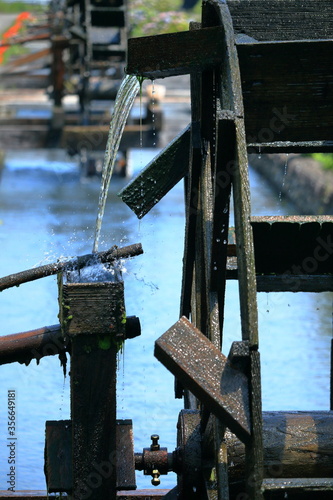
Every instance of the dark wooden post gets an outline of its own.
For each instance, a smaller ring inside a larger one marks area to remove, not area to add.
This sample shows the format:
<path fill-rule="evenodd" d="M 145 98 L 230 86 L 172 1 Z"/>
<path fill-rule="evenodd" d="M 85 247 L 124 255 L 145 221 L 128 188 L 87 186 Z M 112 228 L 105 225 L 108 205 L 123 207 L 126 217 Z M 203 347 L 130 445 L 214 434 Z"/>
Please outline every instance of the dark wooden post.
<path fill-rule="evenodd" d="M 72 451 L 73 493 L 73 500 L 116 500 L 116 379 L 117 355 L 124 337 L 126 323 L 123 282 L 65 283 L 63 276 L 60 282 L 60 320 L 64 335 L 71 337 L 71 366 L 70 370 L 71 382 Z"/>
<path fill-rule="evenodd" d="M 60 35 L 53 35 L 51 39 L 52 47 L 53 58 L 52 67 L 52 79 L 53 91 L 54 105 L 57 107 L 61 107 L 64 88 L 64 83 L 65 65 L 63 59 L 63 53 L 64 49 L 68 46 L 68 40 L 66 36 Z"/>

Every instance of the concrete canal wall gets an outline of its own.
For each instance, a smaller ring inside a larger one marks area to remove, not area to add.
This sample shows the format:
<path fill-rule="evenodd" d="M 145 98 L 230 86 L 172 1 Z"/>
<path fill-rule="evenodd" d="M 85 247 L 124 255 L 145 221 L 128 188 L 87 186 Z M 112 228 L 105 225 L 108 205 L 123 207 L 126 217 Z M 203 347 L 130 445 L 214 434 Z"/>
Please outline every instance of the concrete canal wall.
<path fill-rule="evenodd" d="M 269 155 L 249 155 L 249 162 L 252 167 L 265 178 L 270 185 L 280 194 L 282 198 L 286 198 L 294 204 L 300 214 L 315 215 L 333 215 L 333 172 L 324 170 L 318 162 L 309 157 L 293 154 L 271 154 Z"/>

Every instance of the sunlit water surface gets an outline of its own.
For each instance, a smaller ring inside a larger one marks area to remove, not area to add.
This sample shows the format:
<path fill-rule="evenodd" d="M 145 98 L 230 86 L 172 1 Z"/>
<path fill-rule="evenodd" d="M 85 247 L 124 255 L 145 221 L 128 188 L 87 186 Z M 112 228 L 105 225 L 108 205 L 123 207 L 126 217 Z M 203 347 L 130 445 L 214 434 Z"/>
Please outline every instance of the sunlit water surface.
<path fill-rule="evenodd" d="M 146 253 L 124 263 L 123 274 L 127 315 L 136 315 L 141 319 L 142 337 L 127 341 L 119 363 L 118 380 L 118 417 L 133 419 L 136 452 L 150 445 L 150 434 L 159 433 L 161 445 L 172 451 L 176 445 L 176 421 L 183 401 L 173 399 L 174 377 L 153 357 L 154 341 L 178 319 L 184 231 L 183 189 L 181 182 L 140 222 L 116 195 L 126 182 L 116 178 L 112 180 L 103 223 L 99 249 L 104 250 L 115 244 L 119 246 L 141 242 Z M 9 154 L 0 186 L 0 238 L 1 246 L 0 277 L 68 256 L 91 253 L 100 185 L 98 179 L 80 182 L 76 164 L 55 153 L 32 153 Z M 332 294 L 262 294 L 258 295 L 263 384 L 263 405 L 266 410 L 300 410 L 329 409 L 329 347 L 332 334 Z M 7 391 L 15 388 L 17 396 L 17 489 L 45 489 L 43 470 L 45 420 L 69 419 L 69 379 L 65 378 L 57 358 L 42 358 L 38 367 L 34 361 L 27 367 L 17 363 L 0 367 L 0 489 L 7 489 Z M 49 277 L 0 293 L 1 336 L 58 323 L 57 283 L 55 277 Z M 254 215 L 294 213 L 293 209 L 282 202 L 278 194 L 274 193 L 251 171 L 252 209 Z M 229 283 L 227 293 L 224 354 L 228 353 L 231 341 L 241 338 L 237 311 L 238 295 L 236 283 Z M 142 169 L 157 151 L 143 150 L 130 153 L 134 170 Z M 171 487 L 177 482 L 173 473 L 161 478 L 161 487 Z M 150 479 L 139 472 L 137 476 L 138 488 L 150 488 Z"/>

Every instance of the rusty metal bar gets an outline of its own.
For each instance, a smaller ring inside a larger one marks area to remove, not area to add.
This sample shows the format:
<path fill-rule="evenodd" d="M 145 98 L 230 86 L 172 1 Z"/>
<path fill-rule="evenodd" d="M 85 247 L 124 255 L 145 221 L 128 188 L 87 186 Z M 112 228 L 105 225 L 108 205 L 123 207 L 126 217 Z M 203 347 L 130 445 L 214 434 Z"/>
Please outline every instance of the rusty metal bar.
<path fill-rule="evenodd" d="M 46 356 L 62 354 L 66 352 L 70 352 L 70 343 L 65 343 L 60 324 L 47 326 L 25 332 L 18 333 L 0 337 L 0 365 L 17 362 L 29 364 L 32 359 L 36 359 L 37 363 L 41 358 Z M 123 338 L 118 340 L 124 340 L 134 338 L 141 334 L 141 328 L 139 318 L 135 316 L 126 316 L 125 333 Z"/>
<path fill-rule="evenodd" d="M 32 359 L 36 359 L 37 363 L 42 357 L 50 355 L 57 355 L 66 351 L 66 346 L 61 330 L 60 325 L 52 325 L 37 329 L 5 336 L 0 338 L 0 365 L 15 362 L 29 364 Z"/>
<path fill-rule="evenodd" d="M 133 257 L 143 253 L 142 245 L 139 243 L 119 248 L 115 245 L 106 251 L 77 257 L 68 261 L 58 262 L 16 273 L 0 278 L 0 292 L 11 287 L 20 285 L 27 282 L 32 281 L 48 276 L 53 275 L 65 270 L 76 269 L 80 269 L 88 265 L 96 257 L 101 263 L 112 262 L 116 260 Z"/>

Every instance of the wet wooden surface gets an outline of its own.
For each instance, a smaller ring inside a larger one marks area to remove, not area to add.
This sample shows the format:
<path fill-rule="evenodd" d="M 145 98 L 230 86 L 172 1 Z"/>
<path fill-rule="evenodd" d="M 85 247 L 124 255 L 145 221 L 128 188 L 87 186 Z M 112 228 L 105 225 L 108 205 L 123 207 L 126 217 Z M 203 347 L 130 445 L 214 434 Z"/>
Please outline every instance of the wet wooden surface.
<path fill-rule="evenodd" d="M 214 27 L 212 28 L 145 37 L 134 38 L 128 40 L 128 60 L 126 70 L 128 74 L 134 74 L 143 76 L 154 79 L 186 74 L 206 68 L 217 64 L 221 62 L 223 50 L 223 40 L 221 35 L 222 31 L 221 27 Z"/>
<path fill-rule="evenodd" d="M 333 28 L 333 5 L 331 0 L 310 1 L 304 2 L 304 0 L 248 0 L 244 1 L 234 0 L 228 0 L 228 6 L 232 16 L 235 33 L 244 33 L 258 40 L 288 40 L 319 39 L 332 38 Z"/>
<path fill-rule="evenodd" d="M 318 41 L 263 42 L 250 44 L 239 44 L 237 50 L 239 59 L 245 115 L 245 124 L 248 143 L 258 141 L 265 143 L 273 140 L 294 142 L 301 141 L 332 140 L 333 116 L 333 100 L 330 90 L 333 85 L 333 69 L 331 64 L 333 41 Z"/>
<path fill-rule="evenodd" d="M 249 442 L 251 424 L 249 410 L 248 379 L 243 373 L 233 368 L 225 356 L 196 328 L 185 318 L 183 317 L 155 342 L 155 356 L 211 411 L 218 417 L 244 441 Z"/>
<path fill-rule="evenodd" d="M 108 282 L 96 282 L 86 283 L 63 283 L 60 289 L 60 320 L 62 327 L 64 333 L 72 336 L 84 334 L 91 335 L 113 336 L 114 344 L 117 340 L 116 335 L 121 334 L 125 327 L 125 311 L 123 302 L 124 286 L 123 282 L 114 283 Z"/>
<path fill-rule="evenodd" d="M 180 134 L 149 163 L 142 172 L 119 193 L 120 198 L 132 209 L 139 219 L 143 217 L 179 182 L 188 171 L 190 132 L 190 127 L 188 127 Z"/>
<path fill-rule="evenodd" d="M 46 428 L 45 462 L 44 469 L 49 493 L 56 492 L 66 492 L 72 490 L 72 466 L 71 462 L 72 456 L 72 447 L 71 438 L 72 426 L 70 420 L 63 420 L 59 421 L 46 421 Z"/>

